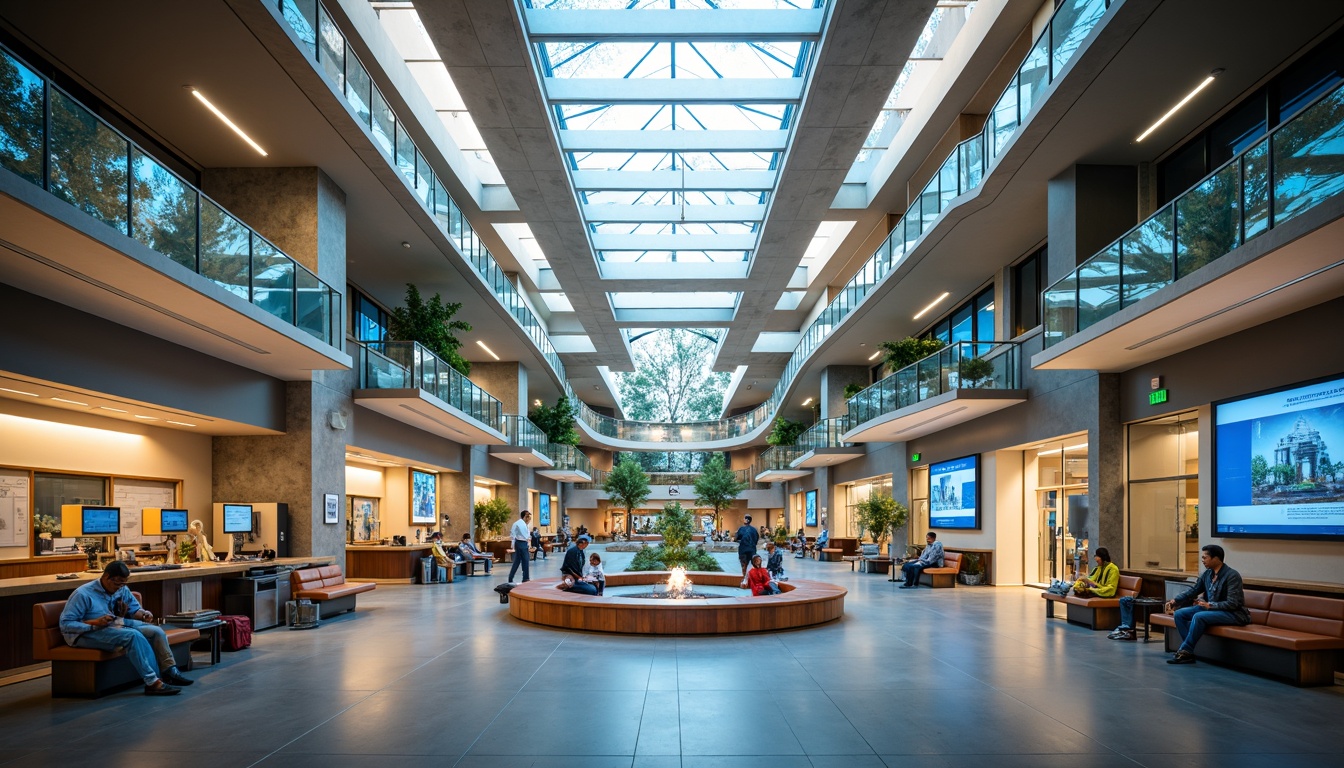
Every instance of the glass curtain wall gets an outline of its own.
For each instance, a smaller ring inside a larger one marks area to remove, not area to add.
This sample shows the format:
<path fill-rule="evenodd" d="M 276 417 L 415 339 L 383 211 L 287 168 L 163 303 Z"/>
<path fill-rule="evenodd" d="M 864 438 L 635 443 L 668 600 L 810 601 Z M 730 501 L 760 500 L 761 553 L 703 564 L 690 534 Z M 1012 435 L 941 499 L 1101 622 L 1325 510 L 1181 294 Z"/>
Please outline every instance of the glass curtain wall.
<path fill-rule="evenodd" d="M 872 495 L 890 496 L 892 491 L 892 475 L 886 475 L 880 477 L 864 480 L 845 486 L 845 514 L 846 536 L 855 536 L 859 534 L 857 522 L 857 505 Z M 865 540 L 870 539 L 865 533 Z"/>
<path fill-rule="evenodd" d="M 1198 572 L 1199 524 L 1198 473 L 1199 469 L 1198 422 L 1196 413 L 1191 411 L 1129 425 L 1127 430 L 1128 502 L 1128 523 L 1127 566 L 1133 568 L 1151 568 L 1190 572 Z"/>
<path fill-rule="evenodd" d="M 1073 572 L 1075 554 L 1080 556 L 1079 547 L 1091 532 L 1083 531 L 1083 519 L 1087 517 L 1088 483 L 1088 447 L 1086 434 L 1052 440 L 1026 452 L 1027 466 L 1035 466 L 1035 490 L 1030 493 L 1034 496 L 1037 520 L 1036 535 L 1036 581 L 1046 583 L 1053 579 L 1065 578 Z M 1026 576 L 1030 581 L 1032 572 L 1029 558 Z"/>

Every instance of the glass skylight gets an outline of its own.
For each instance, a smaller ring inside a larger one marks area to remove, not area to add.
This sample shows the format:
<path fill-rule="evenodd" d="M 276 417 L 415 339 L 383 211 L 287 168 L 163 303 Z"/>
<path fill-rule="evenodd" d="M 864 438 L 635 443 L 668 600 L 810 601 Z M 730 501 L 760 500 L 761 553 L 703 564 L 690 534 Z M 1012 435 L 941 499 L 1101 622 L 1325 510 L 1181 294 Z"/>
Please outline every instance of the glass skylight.
<path fill-rule="evenodd" d="M 742 295 L 738 292 L 612 292 L 608 294 L 614 309 L 675 309 L 698 308 L 734 308 Z"/>
<path fill-rule="evenodd" d="M 601 261 L 615 263 L 719 263 L 745 262 L 749 257 L 750 251 L 710 251 L 682 250 L 670 251 L 666 250 L 626 251 L 607 250 L 597 252 Z"/>

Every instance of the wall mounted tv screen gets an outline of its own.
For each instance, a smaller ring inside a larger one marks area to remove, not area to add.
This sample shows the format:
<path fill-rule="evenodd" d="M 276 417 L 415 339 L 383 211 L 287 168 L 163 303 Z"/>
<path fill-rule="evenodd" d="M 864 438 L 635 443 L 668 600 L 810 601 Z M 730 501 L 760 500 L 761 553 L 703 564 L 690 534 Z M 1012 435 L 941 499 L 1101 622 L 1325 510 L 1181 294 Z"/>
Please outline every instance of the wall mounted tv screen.
<path fill-rule="evenodd" d="M 93 536 L 118 535 L 120 531 L 120 509 L 116 507 L 104 507 L 84 506 L 81 511 L 81 520 L 82 536 Z"/>
<path fill-rule="evenodd" d="M 980 528 L 978 498 L 978 456 L 973 456 L 932 464 L 929 468 L 929 528 L 975 530 Z"/>
<path fill-rule="evenodd" d="M 184 509 L 169 509 L 165 508 L 160 510 L 160 515 L 161 531 L 166 534 L 177 533 L 184 533 L 188 532 L 188 511 Z"/>
<path fill-rule="evenodd" d="M 223 504 L 223 532 L 227 534 L 250 533 L 252 529 L 252 505 Z"/>
<path fill-rule="evenodd" d="M 1214 483 L 1213 518 L 1215 535 L 1228 537 L 1344 539 L 1344 375 L 1214 403 Z"/>

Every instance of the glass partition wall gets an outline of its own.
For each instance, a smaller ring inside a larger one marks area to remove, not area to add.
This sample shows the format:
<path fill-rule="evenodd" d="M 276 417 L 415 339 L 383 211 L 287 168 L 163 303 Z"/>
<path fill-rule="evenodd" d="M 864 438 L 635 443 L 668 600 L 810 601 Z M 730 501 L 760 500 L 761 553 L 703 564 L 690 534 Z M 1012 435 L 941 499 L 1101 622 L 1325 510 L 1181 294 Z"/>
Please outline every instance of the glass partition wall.
<path fill-rule="evenodd" d="M 1066 578 L 1073 572 L 1075 554 L 1081 557 L 1080 546 L 1096 531 L 1086 531 L 1088 492 L 1088 443 L 1086 433 L 1074 436 L 1052 439 L 1025 451 L 1026 483 L 1025 493 L 1026 511 L 1025 527 L 1029 538 L 1025 542 L 1026 581 L 1047 584 L 1053 579 Z M 1031 537 L 1032 517 L 1036 517 L 1035 536 Z"/>
<path fill-rule="evenodd" d="M 1128 503 L 1128 523 L 1127 566 L 1133 568 L 1152 568 L 1191 572 L 1198 572 L 1199 524 L 1199 498 L 1198 483 L 1199 455 L 1197 414 L 1191 411 L 1129 425 L 1127 429 Z"/>

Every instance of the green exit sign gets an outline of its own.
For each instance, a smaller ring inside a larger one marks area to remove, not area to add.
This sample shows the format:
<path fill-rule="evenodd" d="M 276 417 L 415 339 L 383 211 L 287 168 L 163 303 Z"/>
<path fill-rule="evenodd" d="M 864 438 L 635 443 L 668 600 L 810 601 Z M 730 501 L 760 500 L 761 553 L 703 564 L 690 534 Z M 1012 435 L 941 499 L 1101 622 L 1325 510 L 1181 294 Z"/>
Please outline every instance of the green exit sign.
<path fill-rule="evenodd" d="M 913 453 L 910 458 L 911 462 L 916 462 L 920 461 L 922 454 L 918 453 Z"/>
<path fill-rule="evenodd" d="M 1149 398 L 1150 405 L 1156 405 L 1168 402 L 1168 390 L 1165 388 L 1150 391 Z"/>

